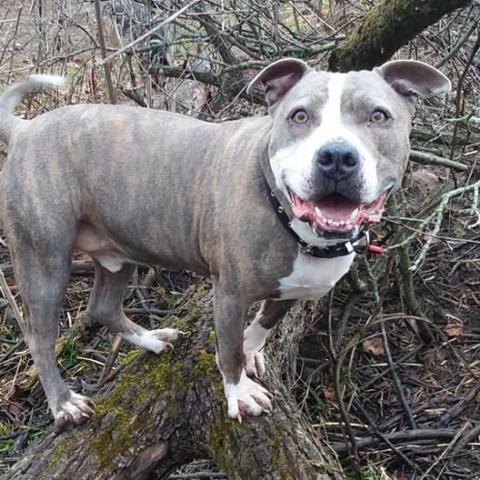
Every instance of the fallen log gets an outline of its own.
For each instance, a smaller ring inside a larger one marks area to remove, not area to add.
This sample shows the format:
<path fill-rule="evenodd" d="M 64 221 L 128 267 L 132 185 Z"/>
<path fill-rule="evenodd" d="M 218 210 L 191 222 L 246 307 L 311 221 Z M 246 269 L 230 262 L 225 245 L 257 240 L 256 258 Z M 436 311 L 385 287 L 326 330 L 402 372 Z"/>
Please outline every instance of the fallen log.
<path fill-rule="evenodd" d="M 84 425 L 75 429 L 58 433 L 52 429 L 45 437 L 33 445 L 1 480 L 62 479 L 92 480 L 165 479 L 177 467 L 199 458 L 212 458 L 230 479 L 241 480 L 257 479 L 328 480 L 342 478 L 339 467 L 332 453 L 327 453 L 319 437 L 302 417 L 294 398 L 285 388 L 276 369 L 269 374 L 265 384 L 274 395 L 274 409 L 271 415 L 246 419 L 241 424 L 227 417 L 221 378 L 215 364 L 215 335 L 212 329 L 212 303 L 210 291 L 199 288 L 186 299 L 184 311 L 179 316 L 170 318 L 170 324 L 187 333 L 178 342 L 174 351 L 164 352 L 160 357 L 138 351 L 128 356 L 131 362 L 94 397 L 96 406 L 93 418 Z"/>

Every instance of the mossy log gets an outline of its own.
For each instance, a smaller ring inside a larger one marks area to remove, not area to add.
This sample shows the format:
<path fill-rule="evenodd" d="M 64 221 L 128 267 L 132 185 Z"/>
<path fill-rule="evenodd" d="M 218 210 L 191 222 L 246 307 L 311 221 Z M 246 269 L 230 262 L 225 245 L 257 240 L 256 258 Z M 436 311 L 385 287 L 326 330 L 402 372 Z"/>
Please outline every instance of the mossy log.
<path fill-rule="evenodd" d="M 152 354 L 143 353 L 129 355 L 130 362 L 94 399 L 96 405 L 94 417 L 86 424 L 73 430 L 57 433 L 53 430 L 29 448 L 23 457 L 2 479 L 15 480 L 90 479 L 94 480 L 163 479 L 177 467 L 198 458 L 212 458 L 230 479 L 252 480 L 257 479 L 326 480 L 342 478 L 339 465 L 330 453 L 326 453 L 319 437 L 302 417 L 292 396 L 286 390 L 275 371 L 268 376 L 265 384 L 275 396 L 273 413 L 267 416 L 245 419 L 242 424 L 227 418 L 221 378 L 216 367 L 214 351 L 215 336 L 212 330 L 212 309 L 210 292 L 199 289 L 186 300 L 185 312 L 173 321 L 173 325 L 188 333 L 176 343 L 175 351 L 167 351 L 159 357 Z"/>
<path fill-rule="evenodd" d="M 329 58 L 329 68 L 333 71 L 342 71 L 366 69 L 370 69 L 385 62 L 400 48 L 429 26 L 434 24 L 444 15 L 452 12 L 471 3 L 471 0 L 385 0 L 370 10 L 360 25 L 350 32 L 345 39 L 332 52 Z"/>

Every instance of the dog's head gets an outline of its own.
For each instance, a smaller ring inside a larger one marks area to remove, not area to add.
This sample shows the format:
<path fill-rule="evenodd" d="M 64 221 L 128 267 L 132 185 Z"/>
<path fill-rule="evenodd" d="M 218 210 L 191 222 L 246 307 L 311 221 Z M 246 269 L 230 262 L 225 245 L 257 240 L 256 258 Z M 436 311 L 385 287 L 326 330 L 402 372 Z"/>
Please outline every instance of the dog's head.
<path fill-rule="evenodd" d="M 303 60 L 285 59 L 273 63 L 260 72 L 251 82 L 247 91 L 251 91 L 257 85 L 263 85 L 273 125 L 269 148 L 269 160 L 277 185 L 289 199 L 295 216 L 310 235 L 314 233 L 317 238 L 346 239 L 355 237 L 363 224 L 380 221 L 387 194 L 399 184 L 409 156 L 409 137 L 416 99 L 447 93 L 450 89 L 450 82 L 441 72 L 423 62 L 402 60 L 388 62 L 372 71 L 363 71 L 344 73 L 315 72 Z"/>

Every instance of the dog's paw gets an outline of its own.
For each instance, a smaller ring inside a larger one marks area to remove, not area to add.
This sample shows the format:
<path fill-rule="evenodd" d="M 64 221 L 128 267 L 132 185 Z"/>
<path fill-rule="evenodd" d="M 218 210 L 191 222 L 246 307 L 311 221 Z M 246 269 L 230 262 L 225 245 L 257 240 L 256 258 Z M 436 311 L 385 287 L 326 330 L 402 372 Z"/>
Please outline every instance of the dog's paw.
<path fill-rule="evenodd" d="M 232 418 L 234 418 L 241 422 L 243 416 L 249 415 L 254 416 L 258 416 L 265 412 L 270 412 L 272 408 L 271 399 L 271 394 L 262 386 L 252 380 L 247 375 L 243 370 L 239 383 L 235 384 L 228 382 L 225 383 L 225 394 L 227 399 L 228 409 L 228 415 Z"/>
<path fill-rule="evenodd" d="M 263 351 L 245 351 L 245 367 L 247 375 L 251 377 L 261 378 L 265 373 L 265 363 Z"/>
<path fill-rule="evenodd" d="M 145 330 L 140 333 L 126 333 L 121 335 L 124 339 L 146 350 L 159 354 L 167 348 L 173 348 L 172 342 L 176 341 L 183 332 L 170 328 L 166 328 L 149 331 Z"/>
<path fill-rule="evenodd" d="M 159 329 L 150 331 L 149 333 L 153 336 L 157 338 L 162 341 L 170 343 L 174 342 L 180 337 L 178 336 L 184 335 L 184 332 L 182 332 L 176 329 L 170 328 L 162 328 L 164 329 Z"/>
<path fill-rule="evenodd" d="M 71 391 L 70 392 L 70 397 L 64 402 L 60 404 L 54 414 L 55 422 L 56 426 L 62 428 L 66 426 L 74 426 L 79 425 L 87 421 L 93 413 L 94 404 L 89 398 Z"/>
<path fill-rule="evenodd" d="M 260 378 L 265 374 L 265 363 L 263 351 L 268 332 L 269 331 L 254 321 L 244 332 L 244 340 L 243 347 L 245 358 L 245 368 L 248 376 Z"/>

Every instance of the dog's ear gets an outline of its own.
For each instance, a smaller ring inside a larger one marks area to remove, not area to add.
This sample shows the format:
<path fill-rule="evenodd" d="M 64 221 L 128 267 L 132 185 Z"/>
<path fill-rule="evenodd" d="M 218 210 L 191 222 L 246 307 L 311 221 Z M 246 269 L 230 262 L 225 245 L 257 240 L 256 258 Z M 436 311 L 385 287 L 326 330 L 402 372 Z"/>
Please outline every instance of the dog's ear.
<path fill-rule="evenodd" d="M 451 83 L 445 75 L 435 68 L 423 62 L 411 60 L 398 60 L 387 62 L 381 66 L 373 70 L 380 75 L 402 96 L 409 97 L 414 99 L 418 97 L 424 98 L 449 93 L 451 89 Z"/>
<path fill-rule="evenodd" d="M 304 61 L 291 58 L 286 58 L 274 62 L 262 70 L 249 84 L 246 91 L 249 95 L 258 85 L 264 86 L 265 98 L 269 107 L 271 107 L 291 89 L 305 74 L 310 68 Z"/>

